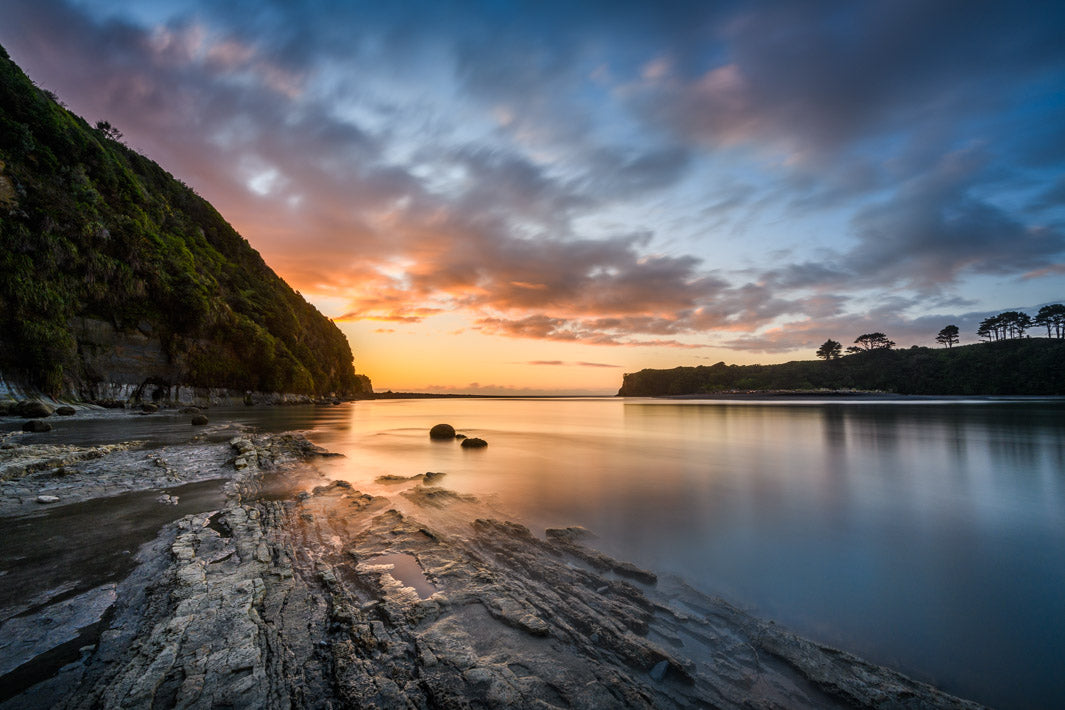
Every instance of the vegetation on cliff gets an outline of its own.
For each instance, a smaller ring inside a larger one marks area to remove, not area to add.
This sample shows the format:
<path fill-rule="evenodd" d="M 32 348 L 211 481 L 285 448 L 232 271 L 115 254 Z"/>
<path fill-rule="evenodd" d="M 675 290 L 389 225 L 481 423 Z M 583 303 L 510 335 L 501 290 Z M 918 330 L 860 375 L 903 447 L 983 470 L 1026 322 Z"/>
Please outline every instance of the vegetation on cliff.
<path fill-rule="evenodd" d="M 1038 338 L 1000 341 L 938 349 L 917 346 L 902 350 L 880 348 L 822 361 L 796 361 L 774 365 L 727 365 L 722 362 L 712 366 L 680 367 L 668 370 L 649 369 L 625 374 L 619 396 L 653 396 L 715 393 L 728 391 L 846 389 L 871 390 L 905 394 L 944 395 L 1065 395 L 1065 340 Z"/>
<path fill-rule="evenodd" d="M 79 317 L 107 321 L 120 331 L 145 330 L 159 338 L 168 358 L 182 365 L 182 385 L 313 394 L 361 392 L 367 384 L 354 373 L 351 349 L 339 329 L 279 278 L 211 205 L 155 163 L 120 144 L 117 130 L 102 122 L 95 129 L 60 105 L 50 93 L 36 87 L 0 48 L 0 374 L 51 393 L 73 389 L 88 377 L 72 322 Z"/>

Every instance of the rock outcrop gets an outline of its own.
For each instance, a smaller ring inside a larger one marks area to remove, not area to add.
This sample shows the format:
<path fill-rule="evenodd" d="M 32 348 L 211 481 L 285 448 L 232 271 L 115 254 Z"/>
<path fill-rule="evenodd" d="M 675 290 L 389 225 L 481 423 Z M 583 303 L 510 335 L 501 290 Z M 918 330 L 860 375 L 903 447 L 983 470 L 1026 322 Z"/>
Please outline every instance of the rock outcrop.
<path fill-rule="evenodd" d="M 612 560 L 603 572 L 586 568 L 585 561 L 607 559 L 568 533 L 541 539 L 519 524 L 476 518 L 463 534 L 446 533 L 396 509 L 388 499 L 364 494 L 339 481 L 293 501 L 245 501 L 215 513 L 186 517 L 140 553 L 141 567 L 118 587 L 113 619 L 88 659 L 62 674 L 70 686 L 57 708 L 179 707 L 284 708 L 296 707 L 455 708 L 632 708 L 719 707 L 723 708 L 978 707 L 893 672 L 803 640 L 687 588 L 636 585 L 610 573 L 625 566 Z"/>

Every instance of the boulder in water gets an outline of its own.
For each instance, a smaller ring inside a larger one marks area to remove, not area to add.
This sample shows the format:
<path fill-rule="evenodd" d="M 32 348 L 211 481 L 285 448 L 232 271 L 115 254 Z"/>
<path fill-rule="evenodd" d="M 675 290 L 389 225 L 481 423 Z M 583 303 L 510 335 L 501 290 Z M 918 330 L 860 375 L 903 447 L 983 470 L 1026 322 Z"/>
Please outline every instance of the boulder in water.
<path fill-rule="evenodd" d="M 76 414 L 76 410 L 70 406 L 60 406 L 55 410 L 55 414 L 59 416 L 72 416 Z"/>
<path fill-rule="evenodd" d="M 55 411 L 53 407 L 43 402 L 37 401 L 22 401 L 17 404 L 15 408 L 14 413 L 24 418 L 41 418 L 50 416 Z"/>
<path fill-rule="evenodd" d="M 487 442 L 480 438 L 473 437 L 471 438 L 467 438 L 462 440 L 461 446 L 464 448 L 482 448 L 487 446 Z"/>
<path fill-rule="evenodd" d="M 430 430 L 429 435 L 431 439 L 454 439 L 456 434 L 454 427 L 449 424 L 443 423 L 433 426 Z"/>
<path fill-rule="evenodd" d="M 201 414 L 194 414 L 191 419 L 191 424 L 195 426 L 200 426 L 208 424 L 208 419 L 205 415 Z"/>

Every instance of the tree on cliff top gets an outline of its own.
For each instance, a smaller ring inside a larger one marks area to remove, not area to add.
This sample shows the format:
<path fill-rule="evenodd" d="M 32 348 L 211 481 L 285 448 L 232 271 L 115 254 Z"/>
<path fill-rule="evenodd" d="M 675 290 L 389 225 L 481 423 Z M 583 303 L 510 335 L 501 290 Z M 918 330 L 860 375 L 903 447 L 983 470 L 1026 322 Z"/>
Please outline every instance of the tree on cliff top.
<path fill-rule="evenodd" d="M 955 344 L 959 342 L 959 328 L 955 325 L 948 325 L 941 330 L 936 337 L 936 341 L 950 348 Z"/>
<path fill-rule="evenodd" d="M 1033 325 L 1046 327 L 1047 331 L 1048 337 L 1065 338 L 1065 305 L 1061 304 L 1051 304 L 1046 306 L 1042 306 L 1033 320 Z"/>
<path fill-rule="evenodd" d="M 895 346 L 895 342 L 888 339 L 884 333 L 880 332 L 861 334 L 855 341 L 855 345 L 847 348 L 847 352 L 851 354 L 883 349 L 889 349 Z"/>
<path fill-rule="evenodd" d="M 827 339 L 816 352 L 817 357 L 821 358 L 827 361 L 840 358 L 842 354 L 842 344 L 831 339 Z"/>

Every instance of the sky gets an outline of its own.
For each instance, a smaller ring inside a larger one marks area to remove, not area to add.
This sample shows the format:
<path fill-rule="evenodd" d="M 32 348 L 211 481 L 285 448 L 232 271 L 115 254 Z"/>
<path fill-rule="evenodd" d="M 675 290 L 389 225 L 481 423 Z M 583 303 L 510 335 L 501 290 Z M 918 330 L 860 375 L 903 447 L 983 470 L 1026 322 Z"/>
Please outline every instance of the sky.
<path fill-rule="evenodd" d="M 31 78 L 89 121 L 107 120 L 123 132 L 126 144 L 151 157 L 214 204 L 278 273 L 342 329 L 376 390 L 530 394 L 611 394 L 624 373 L 649 367 L 810 359 L 828 337 L 849 345 L 859 334 L 881 330 L 901 346 L 930 345 L 945 324 L 959 325 L 963 343 L 976 342 L 976 323 L 989 314 L 1065 300 L 1065 3 L 934 0 L 763 2 L 500 1 L 369 2 L 0 0 L 0 43 Z"/>

